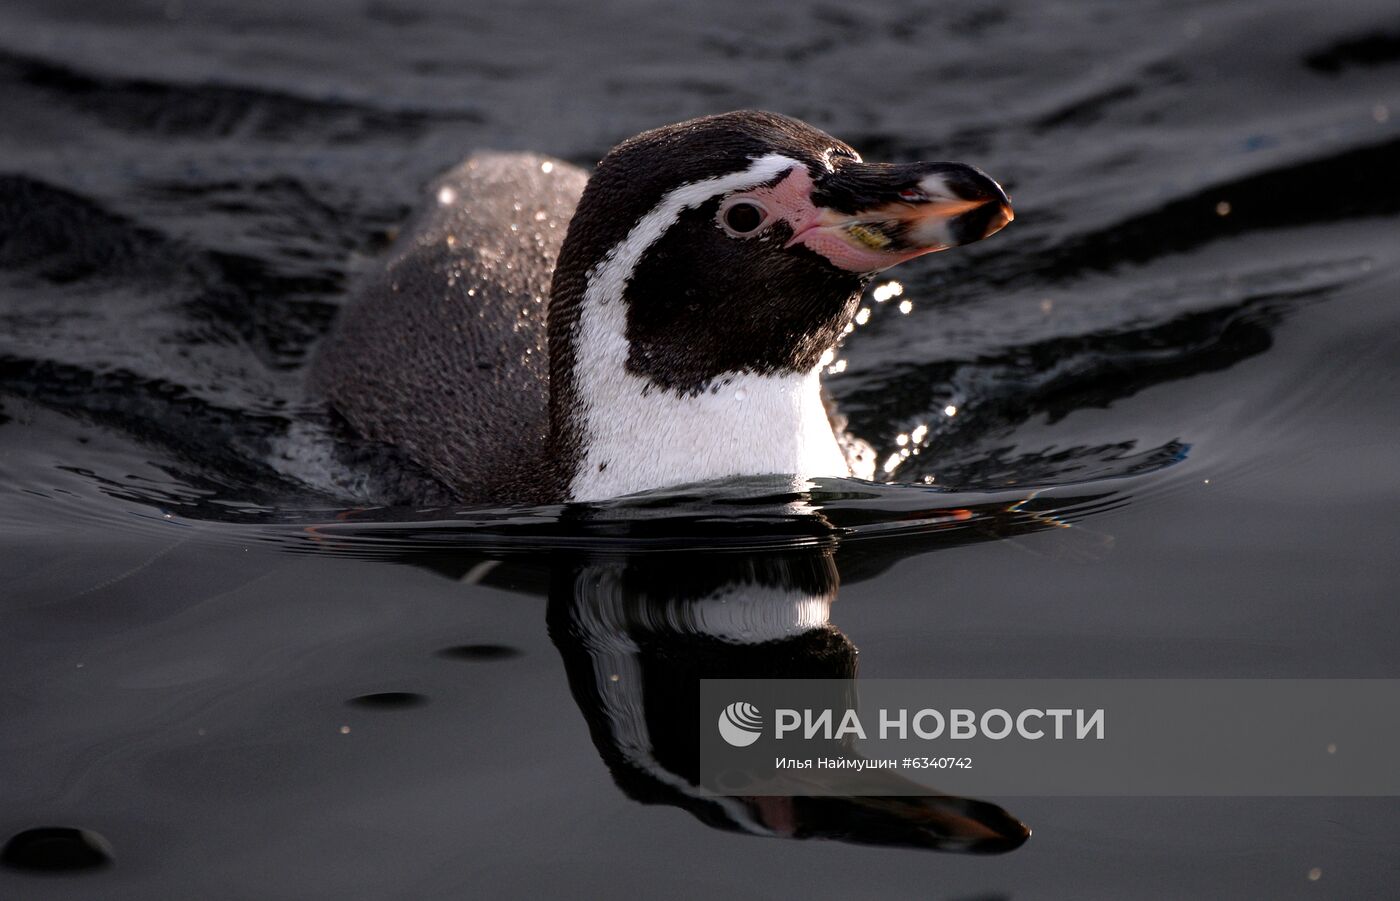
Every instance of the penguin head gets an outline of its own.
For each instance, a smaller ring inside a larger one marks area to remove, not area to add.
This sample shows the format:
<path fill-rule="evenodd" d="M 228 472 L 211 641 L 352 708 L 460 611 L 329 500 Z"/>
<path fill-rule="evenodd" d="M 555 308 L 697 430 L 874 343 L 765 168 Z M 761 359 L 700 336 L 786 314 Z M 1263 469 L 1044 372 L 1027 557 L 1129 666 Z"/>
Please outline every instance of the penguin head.
<path fill-rule="evenodd" d="M 839 338 L 854 312 L 862 286 L 876 273 L 915 256 L 978 240 L 998 231 L 1013 218 L 1008 198 L 997 182 L 971 166 L 948 162 L 899 164 L 866 163 L 851 146 L 798 120 L 768 112 L 740 111 L 691 120 L 644 133 L 619 144 L 601 161 L 582 196 L 555 269 L 549 320 L 552 374 L 556 384 L 569 379 L 575 355 L 591 351 L 575 346 L 583 306 L 620 304 L 625 313 L 626 370 L 661 389 L 693 394 L 724 373 L 745 372 L 763 375 L 811 372 Z"/>

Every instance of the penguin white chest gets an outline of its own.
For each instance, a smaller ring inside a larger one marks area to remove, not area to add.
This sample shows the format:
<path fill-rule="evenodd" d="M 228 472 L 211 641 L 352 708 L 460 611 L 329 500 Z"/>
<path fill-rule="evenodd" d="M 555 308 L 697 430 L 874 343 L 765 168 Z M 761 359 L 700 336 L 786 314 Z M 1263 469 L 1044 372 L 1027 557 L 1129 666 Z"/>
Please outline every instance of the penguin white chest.
<path fill-rule="evenodd" d="M 578 501 L 596 500 L 667 486 L 745 475 L 850 476 L 849 466 L 833 432 L 821 397 L 818 373 L 773 375 L 730 374 L 717 377 L 708 389 L 694 396 L 661 390 L 643 378 L 615 370 L 612 377 L 592 380 L 584 399 L 587 440 L 570 494 Z"/>

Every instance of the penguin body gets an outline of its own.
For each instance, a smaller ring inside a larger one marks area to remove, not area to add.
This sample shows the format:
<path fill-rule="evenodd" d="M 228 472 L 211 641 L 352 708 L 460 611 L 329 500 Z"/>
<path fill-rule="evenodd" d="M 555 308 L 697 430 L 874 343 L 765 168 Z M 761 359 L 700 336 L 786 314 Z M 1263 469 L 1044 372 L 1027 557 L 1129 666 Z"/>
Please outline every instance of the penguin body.
<path fill-rule="evenodd" d="M 399 234 L 388 257 L 364 279 L 319 352 L 312 371 L 312 385 L 361 437 L 396 447 L 464 502 L 496 503 L 537 499 L 549 429 L 547 307 L 552 270 L 587 177 L 581 168 L 529 152 L 476 154 L 429 186 L 423 206 Z"/>

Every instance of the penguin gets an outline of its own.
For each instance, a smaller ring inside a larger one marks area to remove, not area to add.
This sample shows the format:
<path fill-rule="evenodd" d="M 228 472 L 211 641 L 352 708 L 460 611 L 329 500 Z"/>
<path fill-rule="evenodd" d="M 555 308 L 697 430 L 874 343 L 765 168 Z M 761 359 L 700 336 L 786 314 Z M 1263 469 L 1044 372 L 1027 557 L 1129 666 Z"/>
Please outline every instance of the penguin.
<path fill-rule="evenodd" d="M 590 175 L 565 161 L 528 153 L 477 153 L 429 187 L 427 202 L 403 231 L 382 265 L 364 277 L 311 366 L 311 388 L 359 438 L 389 446 L 463 503 L 500 505 L 593 502 L 653 490 L 742 476 L 873 477 L 872 456 L 847 436 L 823 394 L 819 374 L 856 311 L 862 289 L 877 273 L 911 258 L 986 238 L 1013 220 L 1010 198 L 992 178 L 973 166 L 952 162 L 867 163 L 851 146 L 803 122 L 776 113 L 745 110 L 698 118 L 644 132 L 612 148 Z"/>

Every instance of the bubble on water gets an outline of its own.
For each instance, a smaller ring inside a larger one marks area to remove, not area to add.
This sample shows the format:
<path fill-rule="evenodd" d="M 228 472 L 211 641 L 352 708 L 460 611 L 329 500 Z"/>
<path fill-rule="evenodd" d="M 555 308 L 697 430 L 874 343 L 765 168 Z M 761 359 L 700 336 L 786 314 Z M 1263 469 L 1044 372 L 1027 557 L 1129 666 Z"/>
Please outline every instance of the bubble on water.
<path fill-rule="evenodd" d="M 883 303 L 894 297 L 899 296 L 903 293 L 903 288 L 902 284 L 896 281 L 890 281 L 876 287 L 872 293 L 873 299 L 879 303 Z"/>

